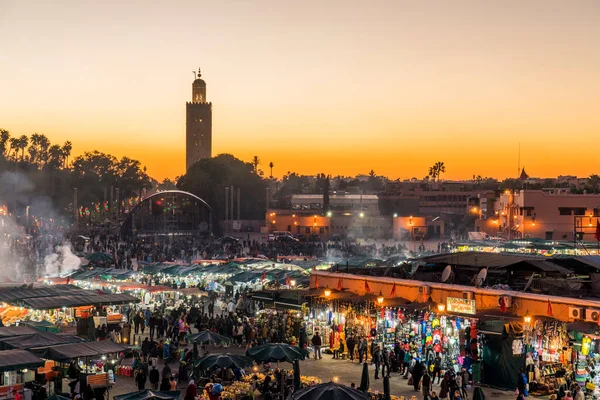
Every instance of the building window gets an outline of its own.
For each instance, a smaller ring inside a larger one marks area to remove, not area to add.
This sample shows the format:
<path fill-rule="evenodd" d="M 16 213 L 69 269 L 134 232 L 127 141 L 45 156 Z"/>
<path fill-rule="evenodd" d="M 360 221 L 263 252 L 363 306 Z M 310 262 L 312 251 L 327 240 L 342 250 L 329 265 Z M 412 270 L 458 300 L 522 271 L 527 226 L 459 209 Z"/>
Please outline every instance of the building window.
<path fill-rule="evenodd" d="M 305 233 L 308 234 L 310 234 L 311 230 L 311 229 L 310 227 L 306 227 L 305 229 Z"/>
<path fill-rule="evenodd" d="M 568 215 L 572 215 L 572 209 L 567 207 L 559 207 L 559 215 L 564 215 L 562 216 Z"/>
<path fill-rule="evenodd" d="M 319 233 L 322 234 L 325 232 L 325 228 L 324 227 L 320 227 L 319 229 Z"/>
<path fill-rule="evenodd" d="M 291 232 L 291 225 L 288 225 L 287 227 L 287 231 L 290 232 Z"/>

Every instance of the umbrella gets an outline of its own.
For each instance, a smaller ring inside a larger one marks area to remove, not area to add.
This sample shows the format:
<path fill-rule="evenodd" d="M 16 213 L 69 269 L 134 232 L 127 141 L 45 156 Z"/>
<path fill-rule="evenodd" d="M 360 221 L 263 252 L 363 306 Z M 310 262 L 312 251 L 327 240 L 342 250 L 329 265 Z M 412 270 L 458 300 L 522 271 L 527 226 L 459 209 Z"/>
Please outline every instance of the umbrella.
<path fill-rule="evenodd" d="M 172 391 L 164 392 L 154 391 L 147 389 L 141 391 L 115 396 L 114 397 L 115 400 L 148 400 L 152 399 L 161 400 L 178 400 L 180 396 L 180 391 Z"/>
<path fill-rule="evenodd" d="M 359 388 L 359 390 L 366 393 L 368 390 L 370 385 L 369 378 L 368 364 L 366 363 L 367 362 L 363 363 L 363 369 L 361 377 L 361 382 Z"/>
<path fill-rule="evenodd" d="M 203 357 L 197 360 L 194 364 L 194 366 L 203 370 L 211 369 L 216 368 L 244 368 L 248 367 L 252 365 L 252 360 L 245 356 L 237 355 L 230 355 L 227 354 L 223 355 L 211 355 Z"/>
<path fill-rule="evenodd" d="M 297 400 L 311 400 L 315 399 L 324 400 L 368 400 L 369 398 L 367 395 L 352 388 L 344 385 L 343 385 L 330 382 L 312 386 L 311 386 L 296 392 L 292 395 L 292 399 Z"/>
<path fill-rule="evenodd" d="M 231 343 L 232 339 L 228 337 L 212 332 L 208 330 L 204 330 L 195 334 L 191 334 L 186 336 L 186 340 L 191 343 L 214 343 L 216 344 Z"/>
<path fill-rule="evenodd" d="M 473 400 L 485 400 L 485 395 L 482 390 L 481 387 L 477 386 L 478 387 L 475 387 L 473 395 Z"/>
<path fill-rule="evenodd" d="M 291 363 L 300 359 L 304 360 L 307 354 L 307 351 L 298 347 L 280 343 L 269 343 L 263 345 L 257 346 L 249 349 L 246 353 L 247 356 L 258 362 L 275 362 L 286 361 Z"/>
<path fill-rule="evenodd" d="M 300 376 L 300 371 L 299 360 L 295 360 L 294 363 L 293 379 L 294 389 L 295 391 L 299 390 L 301 385 Z"/>
<path fill-rule="evenodd" d="M 390 391 L 390 385 L 389 376 L 385 376 L 383 380 L 383 384 L 384 394 L 383 400 L 391 400 Z"/>

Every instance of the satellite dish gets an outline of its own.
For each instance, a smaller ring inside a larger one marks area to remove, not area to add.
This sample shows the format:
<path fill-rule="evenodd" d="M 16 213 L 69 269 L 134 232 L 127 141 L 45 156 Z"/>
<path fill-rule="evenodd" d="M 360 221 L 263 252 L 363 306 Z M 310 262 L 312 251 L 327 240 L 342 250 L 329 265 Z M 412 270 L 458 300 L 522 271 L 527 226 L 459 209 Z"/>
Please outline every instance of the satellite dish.
<path fill-rule="evenodd" d="M 476 285 L 477 287 L 482 286 L 487 277 L 487 268 L 483 268 L 477 275 L 476 280 Z"/>
<path fill-rule="evenodd" d="M 410 277 L 411 275 L 411 277 L 416 273 L 420 266 L 420 263 L 413 263 L 411 267 Z"/>
<path fill-rule="evenodd" d="M 532 284 L 533 283 L 533 279 L 535 274 L 532 274 L 527 283 L 524 289 L 524 292 L 526 292 Z"/>
<path fill-rule="evenodd" d="M 447 265 L 444 270 L 441 278 L 442 282 L 446 282 L 450 277 L 452 274 L 452 269 L 451 265 Z"/>

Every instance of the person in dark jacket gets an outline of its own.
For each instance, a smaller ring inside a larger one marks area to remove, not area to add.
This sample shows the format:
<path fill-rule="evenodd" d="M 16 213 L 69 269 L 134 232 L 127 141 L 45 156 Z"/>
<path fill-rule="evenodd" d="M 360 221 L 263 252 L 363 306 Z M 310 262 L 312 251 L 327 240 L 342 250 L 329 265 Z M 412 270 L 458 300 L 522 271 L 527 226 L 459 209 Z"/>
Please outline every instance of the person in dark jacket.
<path fill-rule="evenodd" d="M 172 371 L 168 364 L 165 362 L 164 366 L 162 370 L 162 379 L 166 379 L 164 378 L 170 379 L 172 375 Z"/>
<path fill-rule="evenodd" d="M 135 381 L 138 387 L 138 390 L 144 390 L 147 378 L 147 376 L 145 372 L 142 368 L 139 368 L 137 374 L 135 378 Z"/>
<path fill-rule="evenodd" d="M 415 391 L 419 391 L 419 385 L 425 369 L 425 365 L 420 362 L 417 362 L 414 366 L 412 371 L 413 385 Z"/>
<path fill-rule="evenodd" d="M 351 361 L 353 361 L 354 358 L 355 340 L 353 336 L 350 336 L 347 341 L 346 344 L 348 348 L 349 356 Z"/>
<path fill-rule="evenodd" d="M 314 354 L 315 360 L 317 359 L 321 359 L 321 349 L 322 341 L 320 336 L 318 332 L 316 332 L 311 341 L 312 344 L 314 349 Z"/>
<path fill-rule="evenodd" d="M 386 371 L 388 378 L 390 375 L 390 356 L 389 351 L 388 349 L 384 347 L 382 354 L 382 376 L 386 377 Z"/>
<path fill-rule="evenodd" d="M 380 347 L 377 344 L 372 352 L 372 362 L 375 366 L 375 374 L 374 379 L 379 379 L 379 372 L 381 364 L 382 359 L 382 355 Z"/>
<path fill-rule="evenodd" d="M 149 373 L 149 377 L 150 385 L 152 390 L 158 390 L 159 383 L 160 379 L 160 374 L 158 370 L 157 370 L 155 366 L 152 366 L 152 368 Z"/>
<path fill-rule="evenodd" d="M 422 387 L 423 400 L 428 400 L 430 396 L 431 391 L 431 387 L 432 381 L 430 376 L 428 372 L 425 369 L 423 376 L 421 380 L 421 389 Z"/>
<path fill-rule="evenodd" d="M 161 381 L 159 389 L 162 392 L 170 391 L 170 382 L 169 378 L 163 378 Z"/>
<path fill-rule="evenodd" d="M 366 338 L 363 337 L 360 341 L 358 349 L 359 357 L 359 363 L 362 364 L 364 358 L 365 363 L 367 360 L 367 353 L 366 355 L 367 347 L 367 342 Z"/>

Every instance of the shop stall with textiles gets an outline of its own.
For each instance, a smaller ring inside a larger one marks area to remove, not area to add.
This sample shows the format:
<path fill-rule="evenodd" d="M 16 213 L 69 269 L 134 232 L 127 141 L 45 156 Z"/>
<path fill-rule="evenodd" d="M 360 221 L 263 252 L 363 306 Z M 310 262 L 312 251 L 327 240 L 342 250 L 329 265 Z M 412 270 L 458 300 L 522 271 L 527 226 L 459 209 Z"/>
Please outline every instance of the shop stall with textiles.
<path fill-rule="evenodd" d="M 477 357 L 478 352 L 476 326 L 476 320 L 471 318 L 448 315 L 438 312 L 430 311 L 428 306 L 420 305 L 409 305 L 397 308 L 382 308 L 377 323 L 377 340 L 392 348 L 395 343 L 400 343 L 405 351 L 410 352 L 412 356 L 426 363 L 430 370 L 438 357 L 442 370 L 453 369 L 456 373 L 463 366 L 469 369 L 473 359 Z"/>
<path fill-rule="evenodd" d="M 289 343 L 295 345 L 298 341 L 302 318 L 302 313 L 296 310 L 282 310 L 266 309 L 258 311 L 255 321 L 255 325 L 259 328 L 257 334 L 258 338 L 264 338 L 270 342 Z"/>
<path fill-rule="evenodd" d="M 364 296 L 357 296 L 351 293 L 341 292 L 332 293 L 326 289 L 325 295 L 312 301 L 306 325 L 306 332 L 310 339 L 317 330 L 322 338 L 323 345 L 332 349 L 339 349 L 341 340 L 346 351 L 345 338 L 352 336 L 356 338 L 372 336 L 376 334 L 376 309 L 370 297 Z"/>
<path fill-rule="evenodd" d="M 526 317 L 526 321 L 522 326 L 522 336 L 514 339 L 512 344 L 513 354 L 518 355 L 525 354 L 525 370 L 529 385 L 529 391 L 534 395 L 545 395 L 557 393 L 561 386 L 567 386 L 567 378 L 572 372 L 571 360 L 577 359 L 577 354 L 573 353 L 573 349 L 570 345 L 566 324 L 555 320 L 547 320 L 541 319 L 531 322 L 530 317 Z M 582 381 L 585 382 L 585 378 L 581 377 Z"/>
<path fill-rule="evenodd" d="M 573 370 L 572 381 L 582 387 L 585 387 L 589 395 L 595 398 L 600 398 L 600 327 L 593 323 L 593 326 L 577 327 L 577 330 L 569 330 L 569 338 L 572 342 L 573 348 L 572 362 Z M 583 322 L 578 325 L 583 325 Z"/>

